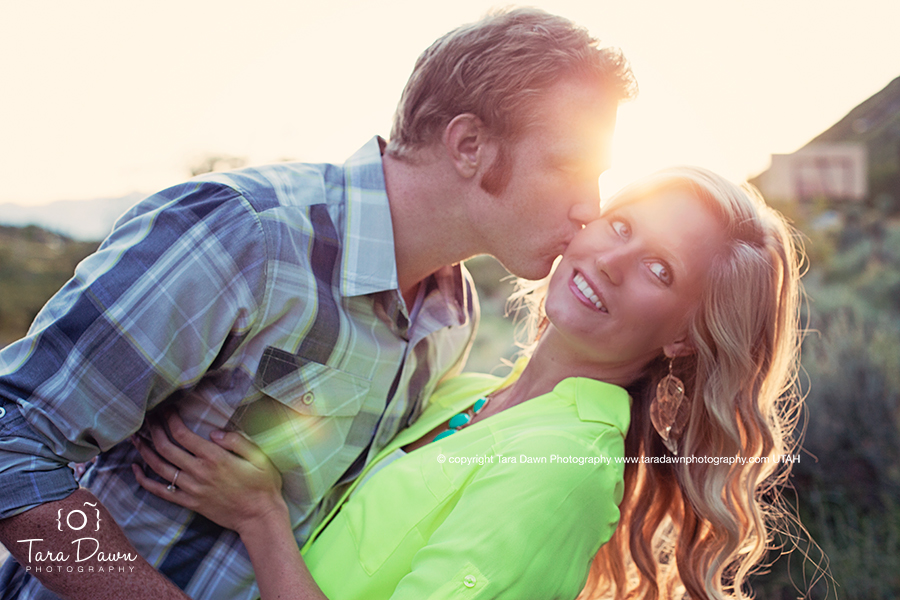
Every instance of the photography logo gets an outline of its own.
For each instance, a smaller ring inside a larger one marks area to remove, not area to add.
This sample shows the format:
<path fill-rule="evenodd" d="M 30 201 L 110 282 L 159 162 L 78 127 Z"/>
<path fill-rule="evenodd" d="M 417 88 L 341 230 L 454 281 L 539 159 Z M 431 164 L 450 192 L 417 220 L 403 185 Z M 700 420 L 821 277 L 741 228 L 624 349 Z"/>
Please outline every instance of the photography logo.
<path fill-rule="evenodd" d="M 85 528 L 88 524 L 90 518 L 82 511 L 77 509 L 69 512 L 66 516 L 65 523 L 68 528 L 73 531 L 79 531 Z M 84 505 L 92 507 L 96 515 L 96 527 L 93 531 L 99 531 L 101 518 L 99 510 L 96 507 L 96 503 L 91 503 L 85 502 Z M 59 531 L 63 531 L 62 526 L 62 509 L 59 509 L 57 515 L 57 527 Z M 76 523 L 80 515 L 81 521 L 79 526 L 73 526 L 72 521 L 73 515 L 76 515 Z"/>
<path fill-rule="evenodd" d="M 138 558 L 137 554 L 118 552 L 104 552 L 100 546 L 100 542 L 89 534 L 100 531 L 102 518 L 96 503 L 84 502 L 85 510 L 77 509 L 64 513 L 62 509 L 58 511 L 55 521 L 57 530 L 61 532 L 75 532 L 76 535 L 87 534 L 71 541 L 65 549 L 53 547 L 42 538 L 17 540 L 17 544 L 27 544 L 27 561 L 24 567 L 27 572 L 36 573 L 109 573 L 133 571 L 134 567 L 123 563 L 133 562 Z M 58 541 L 54 545 L 66 544 Z"/>

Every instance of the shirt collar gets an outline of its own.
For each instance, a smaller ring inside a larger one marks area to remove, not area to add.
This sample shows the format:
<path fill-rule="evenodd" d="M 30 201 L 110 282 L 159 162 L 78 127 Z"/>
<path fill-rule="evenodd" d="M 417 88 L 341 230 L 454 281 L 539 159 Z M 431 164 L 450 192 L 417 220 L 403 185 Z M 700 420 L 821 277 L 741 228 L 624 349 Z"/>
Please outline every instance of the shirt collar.
<path fill-rule="evenodd" d="M 383 139 L 376 135 L 344 163 L 344 187 L 347 198 L 343 229 L 343 251 L 341 259 L 341 294 L 349 297 L 385 292 L 390 292 L 386 310 L 391 313 L 405 313 L 408 321 L 409 314 L 400 305 L 402 301 L 397 291 L 399 287 L 390 207 L 385 185 L 382 157 Z M 421 285 L 434 285 L 439 292 L 439 303 L 430 299 L 430 294 L 426 294 L 426 303 L 432 306 L 429 312 L 446 313 L 435 318 L 445 325 L 464 325 L 477 308 L 470 282 L 461 265 L 444 266 Z M 394 314 L 390 322 L 398 320 Z"/>
<path fill-rule="evenodd" d="M 625 436 L 630 424 L 632 398 L 625 389 L 617 385 L 584 377 L 571 377 L 562 380 L 554 388 L 554 393 L 563 398 L 573 398 L 580 420 L 606 423 L 615 427 Z M 515 363 L 513 371 L 500 387 L 504 387 L 514 382 L 521 374 L 528 362 L 528 357 L 520 357 Z M 602 401 L 597 400 L 602 397 Z"/>
<path fill-rule="evenodd" d="M 563 380 L 554 387 L 553 394 L 560 398 L 574 402 L 580 420 L 606 423 L 616 428 L 624 437 L 627 433 L 630 423 L 632 399 L 623 387 L 583 377 L 571 377 Z M 455 414 L 469 408 L 478 398 L 513 384 L 517 381 L 528 362 L 529 357 L 520 357 L 515 361 L 512 371 L 502 380 L 491 375 L 467 374 L 467 378 L 476 378 L 480 386 L 479 395 L 453 393 L 440 401 L 430 402 L 424 413 L 410 426 L 395 437 L 385 452 L 389 452 L 416 440 Z"/>
<path fill-rule="evenodd" d="M 579 417 L 583 421 L 603 422 L 616 427 L 622 434 L 626 436 L 630 421 L 632 400 L 626 390 L 620 386 L 583 377 L 574 377 L 565 379 L 554 388 L 564 396 L 571 394 L 574 398 Z M 602 397 L 602 401 L 597 400 Z"/>
<path fill-rule="evenodd" d="M 346 196 L 346 207 L 343 232 L 343 252 L 341 260 L 341 293 L 345 296 L 356 296 L 398 289 L 398 282 L 390 207 L 385 187 L 381 150 L 381 137 L 375 136 L 344 163 L 344 192 Z"/>

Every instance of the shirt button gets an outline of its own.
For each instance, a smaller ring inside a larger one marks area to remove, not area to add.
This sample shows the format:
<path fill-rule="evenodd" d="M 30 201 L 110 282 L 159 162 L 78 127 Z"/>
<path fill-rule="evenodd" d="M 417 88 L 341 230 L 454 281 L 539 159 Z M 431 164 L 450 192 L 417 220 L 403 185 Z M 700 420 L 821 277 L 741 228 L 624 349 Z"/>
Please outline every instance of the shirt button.
<path fill-rule="evenodd" d="M 0 408 L 0 418 L 2 418 L 5 416 L 6 412 L 5 408 L 1 407 Z"/>
<path fill-rule="evenodd" d="M 464 578 L 464 582 L 463 582 L 466 587 L 471 588 L 475 586 L 476 584 L 476 579 L 473 575 L 469 575 Z"/>
<path fill-rule="evenodd" d="M 312 404 L 315 398 L 313 392 L 307 392 L 302 395 L 301 400 L 304 404 L 308 405 Z"/>

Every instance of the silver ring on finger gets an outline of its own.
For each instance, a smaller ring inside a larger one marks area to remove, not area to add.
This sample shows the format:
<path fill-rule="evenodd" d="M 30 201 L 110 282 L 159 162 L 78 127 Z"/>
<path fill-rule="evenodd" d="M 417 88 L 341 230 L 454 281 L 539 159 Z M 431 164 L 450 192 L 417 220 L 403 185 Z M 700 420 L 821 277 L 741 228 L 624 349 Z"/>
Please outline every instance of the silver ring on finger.
<path fill-rule="evenodd" d="M 177 469 L 176 470 L 173 478 L 170 484 L 166 487 L 167 491 L 171 492 L 175 492 L 177 490 L 176 483 L 178 477 L 180 473 L 180 469 L 175 468 Z"/>

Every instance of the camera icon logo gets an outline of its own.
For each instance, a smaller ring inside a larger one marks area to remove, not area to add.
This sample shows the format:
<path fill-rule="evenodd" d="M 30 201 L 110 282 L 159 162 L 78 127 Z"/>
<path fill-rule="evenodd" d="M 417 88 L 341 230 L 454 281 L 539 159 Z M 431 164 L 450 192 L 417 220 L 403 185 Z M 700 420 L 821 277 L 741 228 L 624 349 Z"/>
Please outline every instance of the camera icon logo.
<path fill-rule="evenodd" d="M 85 502 L 84 505 L 92 507 L 95 514 L 95 520 L 88 516 L 84 511 L 77 509 L 68 512 L 63 519 L 62 509 L 58 509 L 58 514 L 56 519 L 59 531 L 63 531 L 62 527 L 64 523 L 67 528 L 73 531 L 79 531 L 91 525 L 95 525 L 94 531 L 99 531 L 101 518 L 99 511 L 96 507 L 96 503 Z"/>

